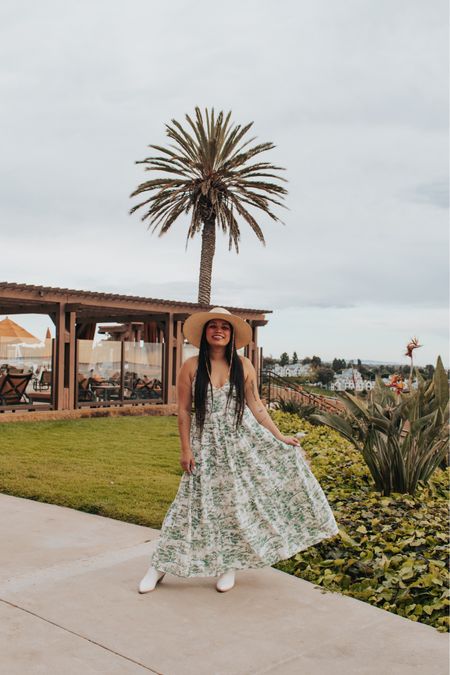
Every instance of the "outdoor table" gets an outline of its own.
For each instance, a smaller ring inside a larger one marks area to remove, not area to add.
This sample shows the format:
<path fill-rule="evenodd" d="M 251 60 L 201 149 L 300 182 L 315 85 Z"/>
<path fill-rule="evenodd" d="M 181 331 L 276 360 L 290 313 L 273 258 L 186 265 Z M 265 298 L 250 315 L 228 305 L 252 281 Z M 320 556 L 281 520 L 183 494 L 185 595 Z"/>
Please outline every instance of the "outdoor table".
<path fill-rule="evenodd" d="M 95 392 L 96 396 L 99 396 L 102 400 L 106 401 L 110 400 L 111 394 L 120 390 L 120 385 L 106 384 L 101 384 L 97 385 L 91 384 L 92 388 Z"/>

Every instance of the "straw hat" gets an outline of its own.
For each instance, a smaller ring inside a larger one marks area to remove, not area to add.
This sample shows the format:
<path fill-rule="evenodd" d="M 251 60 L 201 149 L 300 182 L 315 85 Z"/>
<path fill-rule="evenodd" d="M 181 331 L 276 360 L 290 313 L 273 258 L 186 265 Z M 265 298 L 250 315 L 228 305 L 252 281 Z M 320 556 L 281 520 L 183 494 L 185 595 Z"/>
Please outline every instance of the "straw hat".
<path fill-rule="evenodd" d="M 233 314 L 226 309 L 221 307 L 215 307 L 207 312 L 197 312 L 188 317 L 183 326 L 183 333 L 186 339 L 196 347 L 200 347 L 202 333 L 205 323 L 213 319 L 220 319 L 228 321 L 234 328 L 235 349 L 239 349 L 247 345 L 250 341 L 252 337 L 252 331 L 251 327 L 248 323 L 238 316 Z"/>

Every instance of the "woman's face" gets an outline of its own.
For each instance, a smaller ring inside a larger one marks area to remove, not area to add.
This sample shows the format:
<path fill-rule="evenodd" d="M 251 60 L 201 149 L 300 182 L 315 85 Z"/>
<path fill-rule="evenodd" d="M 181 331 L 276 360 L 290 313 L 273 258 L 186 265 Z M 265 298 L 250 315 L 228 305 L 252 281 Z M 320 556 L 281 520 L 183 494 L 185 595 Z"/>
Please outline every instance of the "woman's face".
<path fill-rule="evenodd" d="M 217 319 L 212 319 L 207 323 L 206 330 L 206 340 L 209 345 L 213 345 L 226 346 L 229 342 L 231 338 L 231 324 L 225 320 Z"/>

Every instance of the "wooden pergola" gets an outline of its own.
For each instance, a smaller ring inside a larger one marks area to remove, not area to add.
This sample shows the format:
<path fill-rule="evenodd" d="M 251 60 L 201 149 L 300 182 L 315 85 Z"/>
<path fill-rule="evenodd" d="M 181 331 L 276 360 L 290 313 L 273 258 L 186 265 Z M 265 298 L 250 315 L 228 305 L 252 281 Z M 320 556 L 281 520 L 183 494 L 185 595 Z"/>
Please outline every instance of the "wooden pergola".
<path fill-rule="evenodd" d="M 182 349 L 184 338 L 182 331 L 183 324 L 189 315 L 197 311 L 208 311 L 213 305 L 204 306 L 196 303 L 99 292 L 40 286 L 7 282 L 0 282 L 0 315 L 29 314 L 48 314 L 55 326 L 55 339 L 53 363 L 53 408 L 60 410 L 77 408 L 76 357 L 76 344 L 78 339 L 93 340 L 99 322 L 123 323 L 142 322 L 142 333 L 140 337 L 146 342 L 164 344 L 162 369 L 163 403 L 172 403 L 176 401 L 176 377 L 182 362 Z M 226 306 L 228 310 L 238 315 L 252 326 L 252 340 L 245 350 L 245 354 L 252 362 L 259 376 L 262 358 L 261 351 L 258 345 L 258 328 L 268 323 L 264 315 L 273 311 Z"/>

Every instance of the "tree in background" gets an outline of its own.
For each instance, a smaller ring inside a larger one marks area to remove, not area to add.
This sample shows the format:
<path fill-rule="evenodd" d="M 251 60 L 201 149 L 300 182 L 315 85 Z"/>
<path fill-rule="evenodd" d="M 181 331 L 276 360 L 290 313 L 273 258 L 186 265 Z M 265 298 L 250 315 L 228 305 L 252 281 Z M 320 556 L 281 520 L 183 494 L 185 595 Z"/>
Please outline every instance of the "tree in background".
<path fill-rule="evenodd" d="M 246 222 L 265 246 L 265 241 L 262 230 L 248 208 L 258 209 L 275 221 L 283 222 L 271 211 L 273 205 L 285 206 L 278 200 L 288 193 L 284 187 L 271 180 L 286 180 L 273 172 L 285 170 L 266 161 L 253 161 L 256 156 L 275 147 L 273 143 L 268 142 L 250 146 L 256 137 L 247 139 L 246 135 L 252 126 L 253 122 L 243 126 L 230 124 L 231 110 L 226 116 L 222 111 L 216 116 L 213 108 L 205 111 L 205 119 L 197 106 L 194 120 L 186 114 L 187 130 L 176 120 L 172 120 L 172 125 L 166 124 L 166 134 L 173 141 L 166 147 L 149 145 L 160 154 L 135 162 L 145 165 L 145 170 L 156 172 L 161 175 L 138 186 L 131 197 L 144 194 L 146 198 L 131 209 L 130 214 L 144 206 L 145 212 L 141 220 L 149 219 L 149 227 L 153 225 L 152 233 L 159 227 L 159 236 L 164 235 L 178 218 L 191 213 L 186 243 L 197 234 L 201 234 L 202 241 L 199 277 L 198 304 L 210 305 L 213 257 L 215 253 L 217 228 L 228 234 L 230 251 L 233 244 L 238 254 L 240 234 L 238 218 Z"/>
<path fill-rule="evenodd" d="M 292 364 L 297 364 L 298 362 L 298 356 L 296 351 L 293 352 L 292 360 Z"/>
<path fill-rule="evenodd" d="M 433 365 L 431 364 L 427 364 L 422 370 L 423 373 L 427 380 L 428 379 L 432 379 L 435 369 Z"/>
<path fill-rule="evenodd" d="M 335 376 L 335 372 L 332 368 L 320 366 L 315 369 L 315 377 L 317 381 L 323 383 L 321 384 L 327 385 L 332 382 Z"/>
<path fill-rule="evenodd" d="M 346 368 L 346 363 L 345 359 L 342 359 L 334 358 L 332 364 L 332 369 L 336 372 L 342 372 L 343 369 Z"/>
<path fill-rule="evenodd" d="M 321 358 L 318 356 L 314 355 L 311 359 L 311 364 L 313 368 L 319 367 L 322 363 Z"/>
<path fill-rule="evenodd" d="M 361 364 L 358 369 L 363 379 L 371 379 L 372 372 L 371 369 L 363 364 Z"/>
<path fill-rule="evenodd" d="M 263 366 L 264 368 L 269 367 L 271 367 L 277 363 L 277 360 L 274 358 L 270 356 L 264 356 L 263 359 Z"/>
<path fill-rule="evenodd" d="M 280 357 L 280 358 L 279 362 L 281 366 L 284 366 L 289 364 L 289 357 L 287 352 L 283 352 Z"/>

